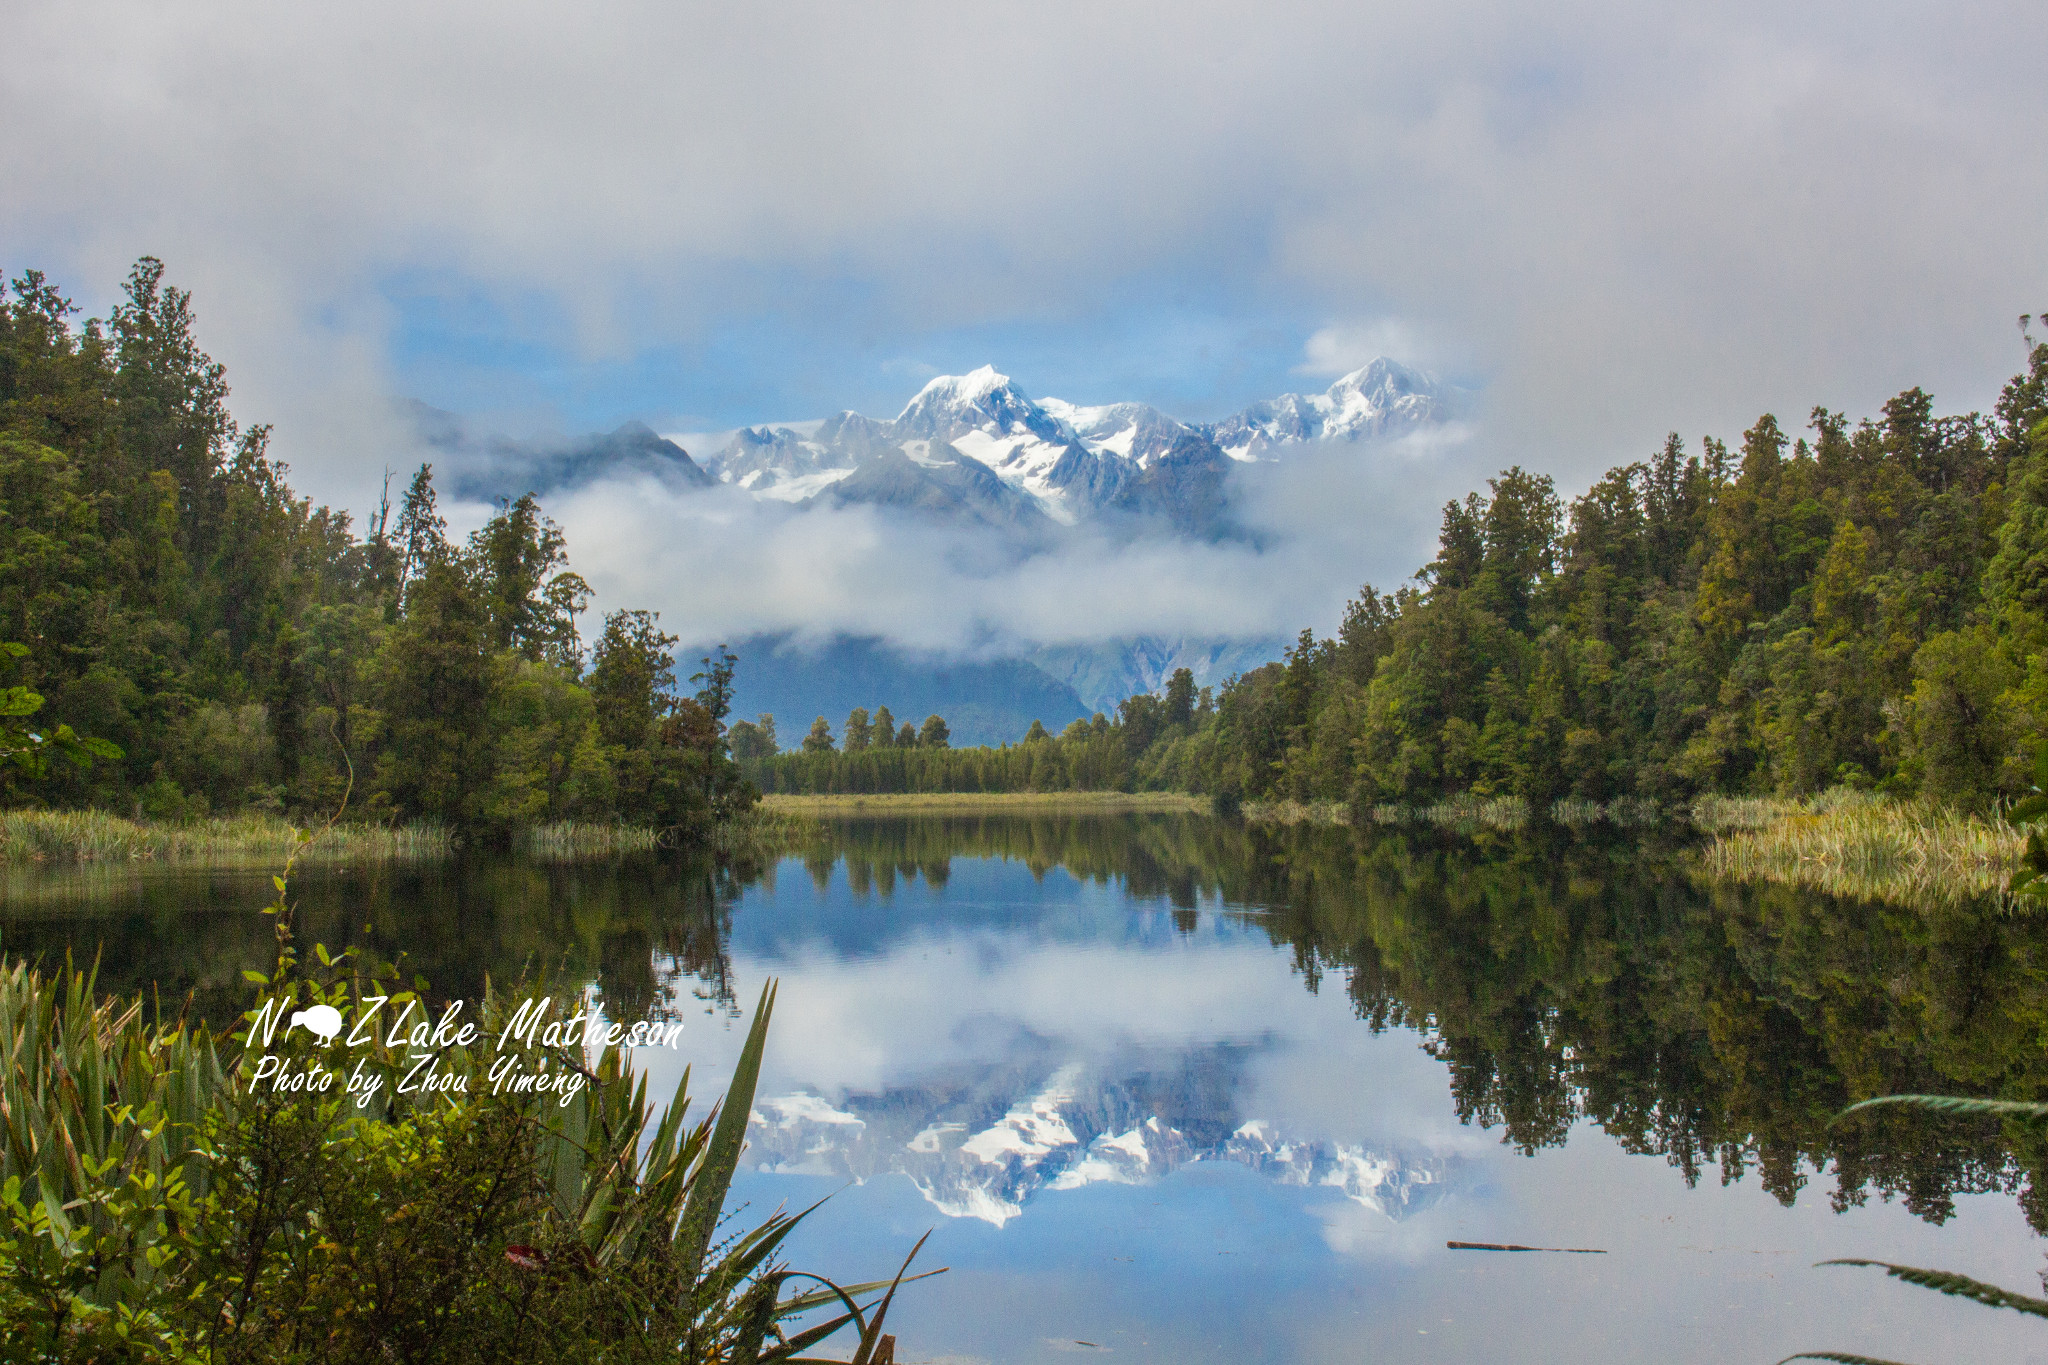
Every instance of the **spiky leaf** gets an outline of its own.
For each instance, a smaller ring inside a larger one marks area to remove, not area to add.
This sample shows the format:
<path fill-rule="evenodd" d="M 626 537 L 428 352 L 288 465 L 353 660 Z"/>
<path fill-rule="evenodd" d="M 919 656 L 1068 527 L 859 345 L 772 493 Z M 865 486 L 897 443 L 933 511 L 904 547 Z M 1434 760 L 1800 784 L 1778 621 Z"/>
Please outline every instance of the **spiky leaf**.
<path fill-rule="evenodd" d="M 2013 1293 L 2000 1287 L 1952 1272 L 1920 1268 L 1879 1261 L 1855 1258 L 1843 1258 L 1819 1263 L 1823 1265 L 1846 1265 L 1884 1268 L 1891 1277 L 1947 1295 L 1967 1298 L 1989 1306 L 2010 1308 L 2030 1315 L 2048 1318 L 2048 1300 Z"/>

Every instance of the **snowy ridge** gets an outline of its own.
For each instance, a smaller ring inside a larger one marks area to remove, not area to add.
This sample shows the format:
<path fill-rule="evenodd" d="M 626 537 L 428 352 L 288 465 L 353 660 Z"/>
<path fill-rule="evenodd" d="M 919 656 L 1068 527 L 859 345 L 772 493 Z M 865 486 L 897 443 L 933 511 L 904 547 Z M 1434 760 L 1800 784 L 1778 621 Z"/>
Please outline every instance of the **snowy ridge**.
<path fill-rule="evenodd" d="M 742 429 L 705 466 L 717 479 L 758 496 L 799 503 L 815 497 L 888 450 L 900 451 L 922 466 L 937 467 L 965 457 L 985 467 L 1054 521 L 1070 525 L 1102 510 L 1144 511 L 1150 485 L 1140 477 L 1164 463 L 1197 464 L 1212 454 L 1247 463 L 1278 458 L 1286 446 L 1321 440 L 1375 441 L 1444 421 L 1461 411 L 1466 394 L 1383 357 L 1339 379 L 1320 395 L 1289 394 L 1255 404 L 1217 424 L 1186 423 L 1139 402 L 1084 406 L 1049 397 L 1035 400 L 992 366 L 930 380 L 893 420 L 879 421 L 849 411 L 822 422 Z"/>
<path fill-rule="evenodd" d="M 1431 1204 L 1447 1191 L 1455 1161 L 1438 1155 L 1287 1135 L 1272 1121 L 1254 1119 L 1225 1127 L 1210 1116 L 1167 1117 L 1146 1106 L 1133 1082 L 1088 1076 L 1078 1064 L 1062 1067 L 1021 1096 L 1004 1101 L 1003 1084 L 899 1089 L 848 1098 L 841 1107 L 803 1092 L 759 1101 L 751 1116 L 747 1156 L 760 1171 L 865 1179 L 888 1173 L 906 1175 L 931 1205 L 949 1217 L 973 1218 L 1002 1227 L 1038 1195 L 1103 1183 L 1143 1185 L 1199 1160 L 1239 1163 L 1284 1185 L 1327 1187 L 1382 1216 L 1398 1220 Z"/>

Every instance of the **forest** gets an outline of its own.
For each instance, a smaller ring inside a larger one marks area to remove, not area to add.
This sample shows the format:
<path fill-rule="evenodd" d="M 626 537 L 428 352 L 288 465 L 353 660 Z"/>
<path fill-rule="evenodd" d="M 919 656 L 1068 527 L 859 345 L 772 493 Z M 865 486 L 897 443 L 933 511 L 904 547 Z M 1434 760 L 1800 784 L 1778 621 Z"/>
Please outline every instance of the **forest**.
<path fill-rule="evenodd" d="M 288 815 L 335 810 L 349 792 L 354 815 L 385 821 L 439 823 L 462 836 L 489 838 L 544 821 L 620 822 L 698 832 L 755 799 L 728 752 L 724 728 L 736 659 L 721 647 L 680 692 L 669 637 L 651 611 L 612 612 L 587 654 L 575 624 L 590 590 L 568 565 L 562 534 L 530 495 L 506 503 L 462 544 L 449 540 L 428 465 L 416 471 L 395 509 L 388 494 L 360 536 L 346 514 L 295 496 L 261 426 L 241 427 L 228 413 L 226 374 L 195 343 L 190 294 L 166 284 L 162 262 L 144 257 L 107 320 L 73 321 L 77 310 L 40 272 L 25 272 L 0 299 L 0 638 L 6 753 L 26 754 L 48 724 L 98 742 L 60 762 L 0 764 L 0 806 L 94 807 L 167 821 L 249 810 Z"/>
<path fill-rule="evenodd" d="M 1817 407 L 1797 435 L 1767 413 L 1731 444 L 1670 438 L 1649 459 L 1614 468 L 1567 505 L 1550 477 L 1513 467 L 1444 509 L 1437 556 L 1391 594 L 1366 586 L 1327 640 L 1304 629 L 1285 657 L 1207 690 L 1184 671 L 1106 714 L 996 748 L 951 748 L 945 722 L 856 709 L 836 735 L 823 717 L 786 753 L 770 716 L 728 725 L 735 658 L 721 646 L 681 685 L 670 637 L 651 611 L 613 611 L 587 650 L 576 624 L 591 592 L 569 565 L 562 534 L 529 493 L 458 544 L 449 538 L 426 465 L 357 532 L 348 515 L 295 496 L 261 426 L 240 427 L 228 411 L 226 374 L 195 343 L 191 299 L 145 257 L 106 320 L 86 320 L 40 273 L 25 272 L 0 299 L 0 665 L 10 734 L 58 722 L 103 743 L 29 777 L 20 764 L 0 771 L 0 804 L 93 807 L 168 821 L 245 810 L 290 814 L 333 809 L 348 790 L 357 815 L 487 835 L 558 820 L 702 827 L 770 792 L 1175 790 L 1239 800 L 1424 804 L 1455 795 L 1675 803 L 1706 793 L 1799 795 L 1839 786 L 1979 807 L 2023 789 L 2048 719 L 2048 347 L 2027 336 L 2027 364 L 1988 414 L 1945 416 L 1915 387 L 1861 421 Z"/>
<path fill-rule="evenodd" d="M 747 772 L 768 792 L 1117 789 L 1209 792 L 1224 800 L 1426 804 L 1454 795 L 1679 803 L 1707 793 L 1801 795 L 1843 786 L 1978 808 L 2025 789 L 2048 722 L 2048 347 L 2027 334 L 2027 369 L 2007 383 L 1991 415 L 1936 416 L 1930 395 L 1910 388 L 1863 421 L 1817 407 L 1796 436 L 1767 413 L 1730 445 L 1709 436 L 1692 452 L 1675 433 L 1648 459 L 1612 469 L 1566 506 L 1550 477 L 1513 467 L 1444 509 L 1437 557 L 1391 594 L 1365 586 L 1330 639 L 1303 630 L 1284 658 L 1197 693 L 1187 672 L 1105 714 L 998 749 L 815 751 L 746 761 Z"/>

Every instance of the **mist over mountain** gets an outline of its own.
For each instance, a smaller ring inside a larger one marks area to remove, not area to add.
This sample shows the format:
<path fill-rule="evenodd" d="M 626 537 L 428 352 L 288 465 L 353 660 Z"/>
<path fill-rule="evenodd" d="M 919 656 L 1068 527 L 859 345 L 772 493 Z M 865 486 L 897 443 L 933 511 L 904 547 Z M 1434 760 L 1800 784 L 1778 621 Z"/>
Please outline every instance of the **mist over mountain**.
<path fill-rule="evenodd" d="M 1312 584 L 1354 588 L 1362 575 L 1309 541 L 1332 534 L 1348 553 L 1377 548 L 1372 525 L 1333 523 L 1331 511 L 1377 481 L 1402 484 L 1437 451 L 1456 444 L 1472 395 L 1384 357 L 1348 373 L 1320 393 L 1278 395 L 1216 422 L 1185 421 L 1140 402 L 1088 406 L 1030 395 L 993 367 L 932 379 L 891 419 L 855 413 L 741 429 L 695 452 L 637 422 L 583 437 L 513 439 L 470 433 L 456 416 L 416 404 L 410 412 L 453 498 L 485 504 L 533 490 L 566 524 L 603 597 L 607 554 L 640 594 L 688 605 L 663 610 L 687 660 L 722 639 L 741 653 L 737 712 L 775 714 L 789 743 L 820 713 L 837 726 L 851 707 L 888 705 L 901 717 L 944 714 L 959 744 L 1018 740 L 1034 718 L 1055 729 L 1189 668 L 1203 687 L 1272 658 L 1299 623 L 1293 609 L 1264 603 Z M 1393 513 L 1414 488 L 1360 504 Z"/>
<path fill-rule="evenodd" d="M 931 380 L 892 421 L 879 421 L 848 411 L 822 421 L 742 429 L 703 462 L 710 475 L 754 495 L 794 503 L 828 496 L 834 505 L 868 502 L 1028 532 L 1086 521 L 1165 525 L 1177 534 L 1212 539 L 1244 534 L 1231 520 L 1227 483 L 1232 466 L 1281 459 L 1286 447 L 1330 440 L 1369 442 L 1440 424 L 1466 412 L 1469 394 L 1382 357 L 1341 378 L 1319 395 L 1290 394 L 1254 404 L 1218 423 L 1184 422 L 1139 402 L 1084 407 L 1055 398 L 1034 400 L 992 366 Z"/>

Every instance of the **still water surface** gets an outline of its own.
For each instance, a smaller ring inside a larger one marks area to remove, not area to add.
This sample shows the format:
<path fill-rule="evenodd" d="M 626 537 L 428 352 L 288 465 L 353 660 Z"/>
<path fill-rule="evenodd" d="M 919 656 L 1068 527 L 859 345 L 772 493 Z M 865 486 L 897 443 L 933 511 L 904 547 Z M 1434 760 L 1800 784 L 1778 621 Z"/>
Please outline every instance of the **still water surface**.
<path fill-rule="evenodd" d="M 375 944 L 452 993 L 538 965 L 596 993 L 613 1019 L 665 1015 L 687 1021 L 679 1051 L 642 1053 L 659 1091 L 691 1064 L 700 1097 L 722 1089 L 753 1001 L 770 977 L 783 984 L 739 1199 L 753 1215 L 830 1196 L 790 1246 L 797 1264 L 843 1278 L 885 1277 L 919 1234 L 936 1229 L 919 1263 L 952 1270 L 905 1292 L 891 1316 L 911 1360 L 990 1361 L 1771 1361 L 1805 1348 L 1925 1360 L 2048 1359 L 2048 1335 L 2025 1320 L 1816 1261 L 1852 1255 L 1960 1270 L 2025 1292 L 2037 1286 L 2044 1252 L 2026 1217 L 2034 1153 L 2014 1155 L 1996 1127 L 1897 1117 L 1829 1125 L 1849 1099 L 1889 1090 L 1986 1092 L 2039 1074 L 2048 964 L 2036 929 L 1989 906 L 1914 912 L 1696 885 L 1673 856 L 1540 832 L 1487 843 L 1314 831 L 1261 835 L 1193 816 L 1091 816 L 847 821 L 805 857 L 724 869 L 664 861 L 548 866 L 510 862 L 326 871 L 300 878 L 302 937 Z M 263 875 L 102 874 L 0 882 L 0 940 L 12 952 L 101 954 L 106 984 L 184 994 L 223 1018 L 238 1005 L 242 967 L 268 965 Z M 1451 1250 L 1448 1240 L 1599 1249 L 1601 1255 Z"/>

